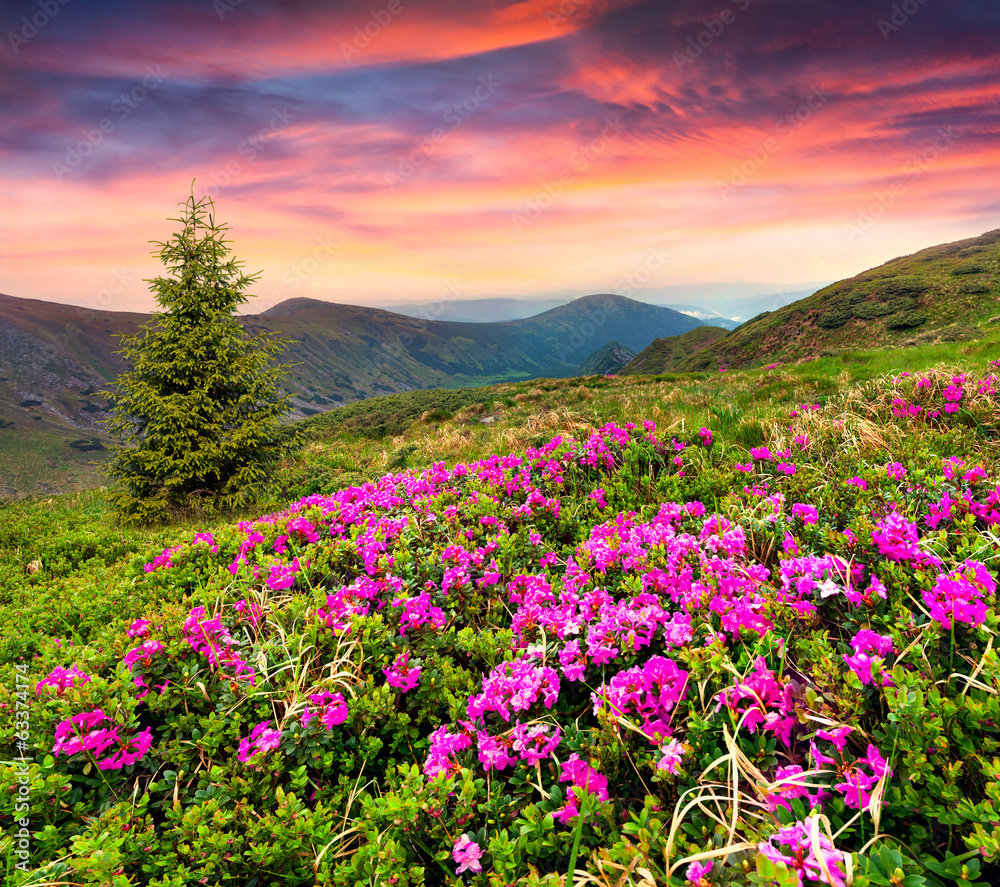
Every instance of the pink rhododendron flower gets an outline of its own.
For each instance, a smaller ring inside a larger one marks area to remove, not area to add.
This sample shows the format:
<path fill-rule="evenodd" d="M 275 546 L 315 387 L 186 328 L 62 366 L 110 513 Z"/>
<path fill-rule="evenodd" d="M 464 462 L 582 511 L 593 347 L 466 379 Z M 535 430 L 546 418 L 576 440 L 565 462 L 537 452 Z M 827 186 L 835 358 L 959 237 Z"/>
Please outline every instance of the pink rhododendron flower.
<path fill-rule="evenodd" d="M 126 653 L 122 661 L 131 672 L 137 662 L 147 666 L 151 663 L 153 657 L 157 655 L 165 649 L 164 645 L 160 642 L 156 640 L 150 639 Z"/>
<path fill-rule="evenodd" d="M 318 694 L 309 695 L 309 700 L 313 704 L 304 710 L 302 717 L 302 724 L 306 726 L 313 717 L 318 717 L 321 724 L 328 730 L 345 722 L 348 715 L 348 706 L 342 694 L 324 691 Z"/>
<path fill-rule="evenodd" d="M 558 657 L 563 670 L 564 677 L 569 681 L 580 681 L 584 679 L 586 669 L 587 659 L 585 655 L 581 653 L 579 640 L 573 640 L 567 642 L 559 652 Z"/>
<path fill-rule="evenodd" d="M 579 788 L 596 795 L 602 801 L 607 801 L 609 797 L 607 790 L 607 781 L 605 777 L 590 767 L 589 763 L 581 759 L 575 752 L 562 766 L 562 773 L 560 777 L 560 782 L 571 782 L 573 787 Z M 566 803 L 553 817 L 564 824 L 568 824 L 580 814 L 577 793 L 568 790 Z"/>
<path fill-rule="evenodd" d="M 43 689 L 48 688 L 54 689 L 57 695 L 61 695 L 64 691 L 91 681 L 91 677 L 83 672 L 74 664 L 70 669 L 60 666 L 55 667 L 46 678 L 39 681 L 36 685 L 36 695 L 41 695 Z"/>
<path fill-rule="evenodd" d="M 596 795 L 604 802 L 610 798 L 607 790 L 607 778 L 591 767 L 589 763 L 581 758 L 577 753 L 573 753 L 567 761 L 562 764 L 560 782 L 570 782 L 575 787 L 581 788 Z"/>
<path fill-rule="evenodd" d="M 801 765 L 777 766 L 775 777 L 775 784 L 766 798 L 768 809 L 773 813 L 780 807 L 791 810 L 790 800 L 797 798 L 805 798 L 810 808 L 822 805 L 823 799 L 829 794 L 820 786 L 814 786 L 809 783 Z M 816 789 L 814 793 L 809 792 L 811 788 Z"/>
<path fill-rule="evenodd" d="M 421 666 L 409 666 L 409 651 L 405 651 L 398 655 L 391 666 L 383 671 L 389 685 L 400 690 L 405 693 L 419 685 Z"/>
<path fill-rule="evenodd" d="M 865 652 L 874 653 L 882 658 L 895 651 L 892 637 L 880 635 L 868 629 L 861 629 L 850 641 L 856 652 Z"/>
<path fill-rule="evenodd" d="M 503 663 L 492 670 L 489 676 L 482 682 L 482 693 L 468 698 L 468 716 L 476 720 L 482 719 L 487 712 L 495 712 L 505 721 L 510 721 L 513 713 L 524 712 L 541 699 L 546 708 L 551 708 L 558 698 L 560 686 L 558 674 L 550 667 L 536 665 L 526 657 L 511 662 Z"/>
<path fill-rule="evenodd" d="M 806 526 L 818 523 L 818 509 L 814 506 L 802 503 L 794 503 L 792 506 L 792 516 L 800 518 Z"/>
<path fill-rule="evenodd" d="M 442 773 L 447 773 L 459 768 L 453 757 L 473 745 L 470 737 L 464 733 L 450 733 L 444 725 L 432 733 L 430 737 L 430 748 L 424 764 L 424 772 L 429 781 Z"/>
<path fill-rule="evenodd" d="M 819 839 L 814 842 L 812 823 L 814 817 L 810 816 L 805 820 L 777 830 L 768 841 L 758 844 L 758 853 L 773 862 L 783 864 L 798 874 L 800 885 L 809 880 L 836 887 L 846 887 L 846 875 L 844 869 L 848 855 L 837 850 L 827 836 L 819 829 L 814 830 Z"/>
<path fill-rule="evenodd" d="M 953 620 L 975 626 L 984 623 L 988 610 L 982 595 L 993 596 L 996 591 L 996 581 L 990 571 L 980 562 L 967 560 L 962 566 L 938 576 L 934 588 L 923 592 L 924 601 L 928 605 L 931 617 L 945 628 L 951 628 Z"/>
<path fill-rule="evenodd" d="M 662 756 L 657 762 L 656 766 L 658 770 L 662 770 L 672 775 L 676 775 L 683 757 L 686 753 L 686 751 L 681 743 L 675 739 L 672 739 L 663 745 L 660 750 Z"/>
<path fill-rule="evenodd" d="M 280 730 L 272 728 L 269 721 L 262 721 L 252 729 L 250 736 L 241 740 L 238 752 L 238 757 L 241 762 L 248 763 L 250 759 L 259 754 L 262 755 L 279 747 L 282 735 Z"/>
<path fill-rule="evenodd" d="M 255 603 L 242 599 L 233 603 L 233 609 L 240 614 L 245 616 L 248 620 L 255 628 L 259 626 L 263 613 L 260 607 Z"/>
<path fill-rule="evenodd" d="M 869 743 L 866 757 L 859 758 L 856 762 L 842 771 L 844 780 L 834 785 L 835 789 L 843 795 L 846 806 L 858 809 L 867 808 L 871 800 L 870 791 L 887 772 L 891 776 L 892 772 L 877 748 Z M 871 773 L 865 773 L 862 768 L 870 769 Z"/>
<path fill-rule="evenodd" d="M 130 638 L 144 637 L 149 634 L 149 628 L 152 624 L 149 620 L 141 619 L 135 619 L 129 627 L 126 632 Z"/>
<path fill-rule="evenodd" d="M 482 871 L 480 860 L 482 853 L 479 844 L 472 841 L 467 834 L 463 834 L 454 844 L 452 853 L 453 859 L 458 864 L 456 874 L 467 872 L 478 873 Z"/>
<path fill-rule="evenodd" d="M 392 602 L 393 607 L 401 608 L 399 635 L 404 635 L 408 629 L 414 629 L 424 625 L 430 625 L 438 630 L 443 629 L 447 622 L 447 618 L 441 608 L 433 605 L 429 592 L 425 591 L 417 595 L 410 597 L 396 597 Z"/>
<path fill-rule="evenodd" d="M 745 679 L 717 695 L 718 703 L 717 710 L 726 706 L 742 719 L 743 726 L 752 734 L 760 727 L 775 734 L 786 747 L 791 747 L 791 733 L 797 724 L 796 709 L 796 692 L 794 686 L 785 679 L 781 679 L 767 667 L 763 657 L 758 657 L 754 664 L 755 668 Z"/>
<path fill-rule="evenodd" d="M 843 751 L 846 745 L 847 737 L 853 730 L 853 727 L 846 725 L 842 725 L 831 731 L 821 729 L 817 730 L 817 737 L 832 742 L 838 751 Z"/>
<path fill-rule="evenodd" d="M 123 738 L 119 733 L 123 728 L 117 724 L 100 708 L 89 712 L 82 712 L 71 718 L 63 721 L 56 728 L 53 752 L 54 757 L 86 752 L 97 761 L 99 770 L 117 769 L 134 764 L 146 754 L 151 746 L 152 738 L 150 727 L 133 736 Z"/>
<path fill-rule="evenodd" d="M 685 873 L 685 879 L 697 887 L 702 887 L 708 883 L 708 877 L 712 871 L 713 867 L 713 860 L 707 860 L 703 862 L 695 862 L 689 865 Z"/>
<path fill-rule="evenodd" d="M 161 569 L 169 569 L 174 566 L 171 559 L 174 554 L 181 550 L 181 545 L 171 549 L 163 549 L 161 553 L 151 562 L 145 564 L 144 568 L 145 572 L 149 573 Z"/>
<path fill-rule="evenodd" d="M 146 729 L 124 741 L 119 740 L 120 744 L 113 755 L 100 761 L 97 766 L 102 770 L 118 769 L 135 764 L 145 756 L 151 746 L 152 740 L 151 728 Z"/>
<path fill-rule="evenodd" d="M 561 741 L 562 731 L 558 726 L 543 723 L 525 724 L 517 722 L 514 729 L 512 749 L 520 755 L 522 761 L 532 766 L 538 762 L 547 758 L 555 751 Z"/>
<path fill-rule="evenodd" d="M 295 572 L 288 564 L 277 564 L 271 566 L 269 575 L 266 583 L 267 587 L 273 591 L 283 590 L 291 587 L 295 581 Z"/>
<path fill-rule="evenodd" d="M 645 665 L 622 671 L 617 674 L 591 694 L 594 714 L 607 707 L 614 716 L 635 719 L 651 743 L 657 743 L 669 734 L 668 722 L 674 705 L 686 697 L 689 673 L 680 669 L 672 659 L 655 655 Z"/>
<path fill-rule="evenodd" d="M 192 546 L 199 543 L 207 545 L 213 553 L 218 553 L 218 546 L 211 533 L 206 532 L 195 534 L 192 540 Z"/>
<path fill-rule="evenodd" d="M 881 555 L 898 562 L 923 559 L 924 555 L 919 546 L 919 535 L 916 524 L 910 522 L 896 512 L 892 512 L 876 524 L 876 530 L 872 531 L 871 536 Z"/>
<path fill-rule="evenodd" d="M 495 769 L 501 771 L 518 762 L 519 758 L 509 754 L 513 740 L 505 738 L 492 736 L 480 730 L 477 734 L 479 759 L 486 771 L 490 772 Z"/>

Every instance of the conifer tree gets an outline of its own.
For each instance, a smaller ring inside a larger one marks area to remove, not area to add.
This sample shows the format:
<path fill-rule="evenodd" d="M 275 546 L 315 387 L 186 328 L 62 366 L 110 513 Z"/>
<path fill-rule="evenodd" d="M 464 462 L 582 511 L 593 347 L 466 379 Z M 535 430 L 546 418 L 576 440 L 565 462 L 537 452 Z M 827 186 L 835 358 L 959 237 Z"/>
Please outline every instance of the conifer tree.
<path fill-rule="evenodd" d="M 248 299 L 245 292 L 260 276 L 243 274 L 243 263 L 229 257 L 228 225 L 217 223 L 211 198 L 196 200 L 192 191 L 178 220 L 181 230 L 153 251 L 165 265 L 168 275 L 148 280 L 162 310 L 136 335 L 124 338 L 122 353 L 132 368 L 118 379 L 109 395 L 112 413 L 108 428 L 127 445 L 115 449 L 108 473 L 113 480 L 112 503 L 122 522 L 148 525 L 182 513 L 228 511 L 250 505 L 258 498 L 282 453 L 276 422 L 287 409 L 288 396 L 278 385 L 288 370 L 273 361 L 287 346 L 282 339 L 266 336 L 249 337 L 236 318 L 237 307 Z"/>

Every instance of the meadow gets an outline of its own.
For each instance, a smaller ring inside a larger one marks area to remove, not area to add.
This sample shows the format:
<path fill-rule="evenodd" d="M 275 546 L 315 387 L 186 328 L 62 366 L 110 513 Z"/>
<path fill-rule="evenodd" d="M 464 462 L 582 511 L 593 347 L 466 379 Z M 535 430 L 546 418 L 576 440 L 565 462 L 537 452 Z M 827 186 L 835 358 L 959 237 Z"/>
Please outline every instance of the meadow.
<path fill-rule="evenodd" d="M 101 491 L 3 504 L 0 519 L 0 823 L 8 884 L 155 885 L 237 884 L 450 885 L 896 885 L 996 883 L 1000 878 L 1000 668 L 995 645 L 1000 512 L 1000 342 L 989 339 L 869 352 L 843 351 L 800 365 L 686 375 L 548 380 L 378 398 L 313 417 L 297 426 L 305 441 L 257 512 L 210 523 L 191 520 L 143 532 L 114 526 Z"/>

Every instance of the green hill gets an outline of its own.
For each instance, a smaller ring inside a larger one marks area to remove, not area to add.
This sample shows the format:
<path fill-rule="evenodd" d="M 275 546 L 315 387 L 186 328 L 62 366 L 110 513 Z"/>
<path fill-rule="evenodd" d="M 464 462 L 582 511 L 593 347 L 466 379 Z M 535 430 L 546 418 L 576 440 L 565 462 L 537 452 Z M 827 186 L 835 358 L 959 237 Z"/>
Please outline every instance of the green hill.
<path fill-rule="evenodd" d="M 667 372 L 674 372 L 687 359 L 728 334 L 728 330 L 720 327 L 710 326 L 701 326 L 686 333 L 676 336 L 657 339 L 620 370 L 620 375 L 654 375 Z"/>
<path fill-rule="evenodd" d="M 635 357 L 635 353 L 618 342 L 614 341 L 603 346 L 592 354 L 580 367 L 577 371 L 579 375 L 586 376 L 616 374 Z"/>
<path fill-rule="evenodd" d="M 808 360 L 846 348 L 893 348 L 916 344 L 980 337 L 983 326 L 995 321 L 1000 313 L 1000 229 L 973 238 L 933 247 L 891 261 L 849 279 L 831 285 L 809 297 L 750 320 L 713 345 L 688 358 L 679 368 L 690 371 Z"/>

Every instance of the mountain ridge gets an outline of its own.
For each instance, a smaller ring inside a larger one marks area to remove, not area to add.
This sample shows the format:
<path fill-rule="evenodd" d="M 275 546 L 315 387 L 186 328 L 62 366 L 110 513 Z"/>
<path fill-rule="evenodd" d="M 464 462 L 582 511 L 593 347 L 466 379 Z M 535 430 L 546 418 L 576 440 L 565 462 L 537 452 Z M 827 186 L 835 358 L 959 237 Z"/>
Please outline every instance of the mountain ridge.
<path fill-rule="evenodd" d="M 615 338 L 637 352 L 660 333 L 680 332 L 697 325 L 697 321 L 677 312 L 607 294 L 595 294 L 545 312 L 545 316 L 494 323 L 421 320 L 378 309 L 296 297 L 257 314 L 236 318 L 250 334 L 276 334 L 291 342 L 281 361 L 292 365 L 287 383 L 296 419 L 381 394 L 428 388 L 470 387 L 542 377 L 572 376 L 600 343 Z M 58 492 L 93 474 L 93 456 L 111 442 L 101 421 L 108 415 L 102 392 L 127 368 L 120 354 L 122 336 L 135 334 L 153 315 L 98 310 L 0 295 L 0 497 L 24 491 Z M 42 486 L 25 484 L 27 478 L 53 477 Z"/>
<path fill-rule="evenodd" d="M 801 362 L 846 348 L 900 347 L 910 343 L 928 343 L 936 339 L 973 338 L 982 333 L 977 325 L 1000 320 L 1000 232 L 999 228 L 971 238 L 928 247 L 891 260 L 781 308 L 752 318 L 718 341 L 686 359 L 678 368 L 683 371 L 747 367 L 767 362 Z"/>

